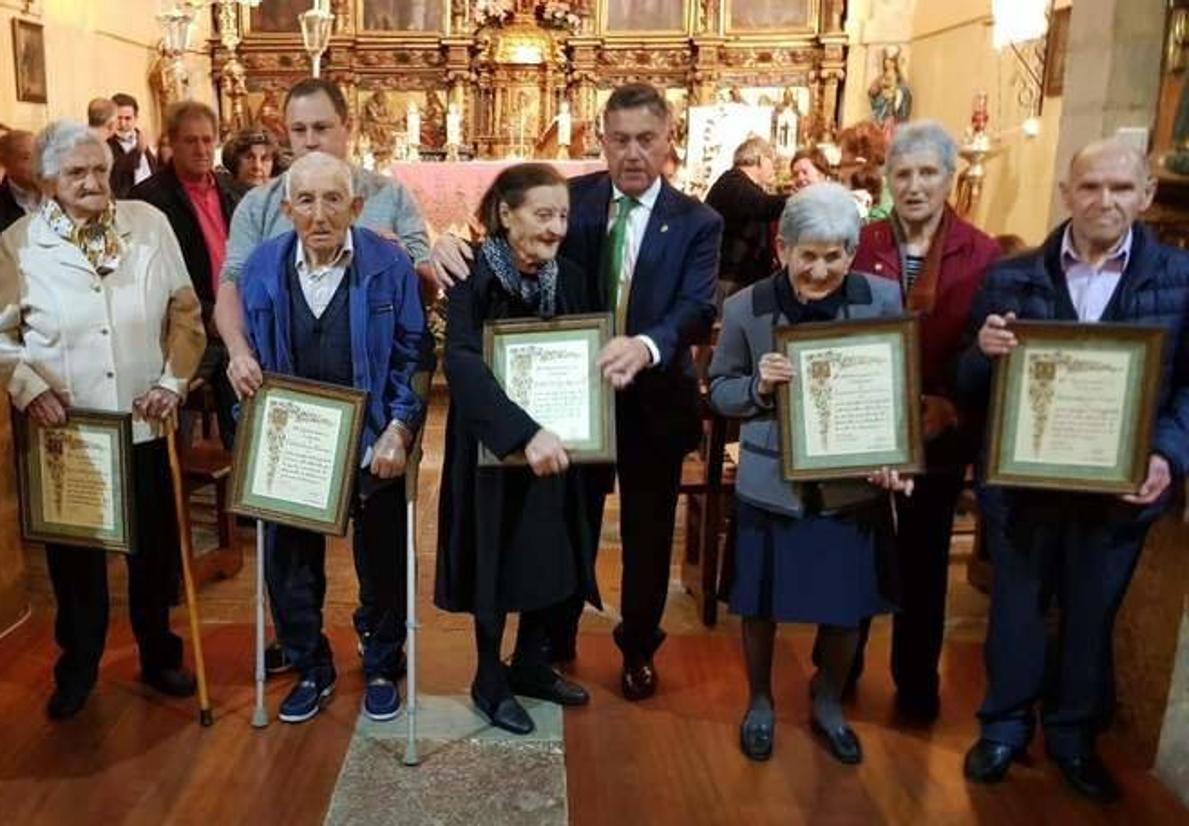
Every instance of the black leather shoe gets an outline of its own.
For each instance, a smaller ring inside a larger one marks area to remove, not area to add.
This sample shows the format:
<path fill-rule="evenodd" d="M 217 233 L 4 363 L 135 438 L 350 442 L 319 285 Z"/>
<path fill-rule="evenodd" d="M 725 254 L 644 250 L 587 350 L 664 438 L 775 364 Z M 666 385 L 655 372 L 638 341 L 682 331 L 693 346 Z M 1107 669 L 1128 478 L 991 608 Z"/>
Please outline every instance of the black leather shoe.
<path fill-rule="evenodd" d="M 996 783 L 1002 780 L 1019 753 L 1015 747 L 983 738 L 980 738 L 968 751 L 964 760 L 964 776 L 971 781 L 981 783 Z"/>
<path fill-rule="evenodd" d="M 625 659 L 621 679 L 621 689 L 626 700 L 633 701 L 638 701 L 646 699 L 652 696 L 657 692 L 658 676 L 651 659 L 645 660 L 631 660 Z"/>
<path fill-rule="evenodd" d="M 1106 767 L 1095 753 L 1071 758 L 1052 758 L 1060 769 L 1069 787 L 1084 797 L 1099 803 L 1111 803 L 1117 801 L 1121 795 L 1120 789 Z"/>
<path fill-rule="evenodd" d="M 526 666 L 514 665 L 509 668 L 507 673 L 509 685 L 514 694 L 543 700 L 563 706 L 580 706 L 588 704 L 590 699 L 588 692 L 580 685 L 563 677 L 546 665 Z"/>
<path fill-rule="evenodd" d="M 54 691 L 47 704 L 46 711 L 49 718 L 56 721 L 64 721 L 77 715 L 85 705 L 89 692 L 82 692 L 59 689 Z"/>
<path fill-rule="evenodd" d="M 163 669 L 141 674 L 141 681 L 163 694 L 174 697 L 189 697 L 194 695 L 196 690 L 196 682 L 194 676 L 180 667 L 175 669 Z"/>
<path fill-rule="evenodd" d="M 740 746 L 745 756 L 754 761 L 766 761 L 771 757 L 774 743 L 774 714 L 772 709 L 750 708 L 744 718 L 740 727 Z"/>
<path fill-rule="evenodd" d="M 940 699 L 936 693 L 926 694 L 921 694 L 897 691 L 895 698 L 895 705 L 898 715 L 908 723 L 920 725 L 927 725 L 936 721 L 940 712 Z"/>
<path fill-rule="evenodd" d="M 497 701 L 490 700 L 482 695 L 472 685 L 471 692 L 471 698 L 477 710 L 494 726 L 517 735 L 526 735 L 534 731 L 535 726 L 531 718 L 521 704 L 512 695 L 505 695 Z"/>
<path fill-rule="evenodd" d="M 835 728 L 829 729 L 822 725 L 816 718 L 811 716 L 811 728 L 814 733 L 824 740 L 830 752 L 839 762 L 849 765 L 855 765 L 862 762 L 862 750 L 860 742 L 851 728 L 844 724 Z"/>
<path fill-rule="evenodd" d="M 266 675 L 270 676 L 288 672 L 294 670 L 294 665 L 288 658 L 279 642 L 274 641 L 265 648 L 264 655 L 264 664 Z"/>

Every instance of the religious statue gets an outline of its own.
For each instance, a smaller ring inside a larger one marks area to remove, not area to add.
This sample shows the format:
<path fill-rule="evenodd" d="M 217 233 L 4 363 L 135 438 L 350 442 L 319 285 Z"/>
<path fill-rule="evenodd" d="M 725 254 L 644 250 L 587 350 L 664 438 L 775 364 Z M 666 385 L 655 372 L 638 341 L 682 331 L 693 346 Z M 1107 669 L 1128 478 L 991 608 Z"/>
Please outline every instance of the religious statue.
<path fill-rule="evenodd" d="M 1164 157 L 1162 162 L 1165 168 L 1179 175 L 1189 175 L 1189 82 L 1185 82 L 1181 91 L 1173 127 L 1172 140 L 1172 150 Z"/>
<path fill-rule="evenodd" d="M 420 124 L 420 144 L 423 148 L 436 149 L 443 147 L 445 143 L 445 128 L 446 110 L 441 97 L 438 93 L 431 91 L 427 93 L 426 108 Z"/>
<path fill-rule="evenodd" d="M 179 54 L 170 54 L 162 40 L 156 45 L 157 55 L 149 71 L 149 83 L 162 113 L 166 111 L 169 105 L 190 98 L 190 80 L 188 71 Z"/>
<path fill-rule="evenodd" d="M 801 115 L 794 88 L 785 88 L 781 102 L 774 112 L 774 121 L 777 153 L 782 156 L 791 156 L 796 153 L 798 146 L 798 131 Z"/>
<path fill-rule="evenodd" d="M 889 137 L 896 124 L 905 122 L 910 118 L 912 105 L 912 96 L 903 73 L 901 50 L 896 46 L 890 46 L 883 49 L 881 75 L 869 86 L 868 95 L 872 110 L 872 120 L 881 125 Z"/>
<path fill-rule="evenodd" d="M 378 152 L 388 148 L 396 131 L 396 119 L 389 107 L 389 101 L 387 93 L 384 89 L 376 89 L 363 107 L 360 118 L 361 124 L 361 131 L 367 138 L 373 150 Z"/>
<path fill-rule="evenodd" d="M 263 99 L 257 111 L 255 124 L 273 135 L 280 145 L 288 146 L 288 134 L 277 96 L 277 92 L 273 89 L 267 89 L 264 93 Z"/>

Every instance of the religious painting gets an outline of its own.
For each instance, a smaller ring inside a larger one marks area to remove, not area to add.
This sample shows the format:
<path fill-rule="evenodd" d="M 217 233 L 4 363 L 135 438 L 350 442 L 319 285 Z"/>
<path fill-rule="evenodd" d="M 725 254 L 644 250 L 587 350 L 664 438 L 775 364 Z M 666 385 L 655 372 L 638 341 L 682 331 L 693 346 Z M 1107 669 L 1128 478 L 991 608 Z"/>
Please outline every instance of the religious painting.
<path fill-rule="evenodd" d="M 605 29 L 610 32 L 677 32 L 686 30 L 686 5 L 684 0 L 609 0 L 605 7 L 606 20 Z"/>
<path fill-rule="evenodd" d="M 43 25 L 13 18 L 12 23 L 13 51 L 15 64 L 16 96 L 18 101 L 37 103 L 47 103 L 47 84 Z"/>
<path fill-rule="evenodd" d="M 734 32 L 798 30 L 810 27 L 811 0 L 729 0 L 727 11 L 727 29 Z"/>
<path fill-rule="evenodd" d="M 312 0 L 263 0 L 258 8 L 252 10 L 250 20 L 250 28 L 253 32 L 266 33 L 297 33 L 301 31 L 299 20 L 299 15 L 309 10 L 313 5 Z"/>
<path fill-rule="evenodd" d="M 365 0 L 363 12 L 363 28 L 368 31 L 439 32 L 443 30 L 444 12 L 444 0 Z"/>

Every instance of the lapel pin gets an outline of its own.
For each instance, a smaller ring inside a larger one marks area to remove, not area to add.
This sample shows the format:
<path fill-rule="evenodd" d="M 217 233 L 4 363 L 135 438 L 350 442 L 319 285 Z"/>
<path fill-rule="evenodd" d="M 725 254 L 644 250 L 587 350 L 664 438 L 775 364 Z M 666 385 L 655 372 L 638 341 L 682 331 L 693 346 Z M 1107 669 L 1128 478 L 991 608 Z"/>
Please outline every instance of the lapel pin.
<path fill-rule="evenodd" d="M 668 225 L 666 224 L 662 224 L 660 228 L 660 233 L 664 233 L 668 231 Z"/>

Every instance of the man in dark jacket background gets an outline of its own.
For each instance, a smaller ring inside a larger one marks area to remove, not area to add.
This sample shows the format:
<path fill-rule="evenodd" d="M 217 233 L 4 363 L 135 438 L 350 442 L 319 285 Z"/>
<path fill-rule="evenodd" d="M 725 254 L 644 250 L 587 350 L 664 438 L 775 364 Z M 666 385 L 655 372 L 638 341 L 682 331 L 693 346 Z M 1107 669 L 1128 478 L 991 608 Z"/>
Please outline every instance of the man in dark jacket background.
<path fill-rule="evenodd" d="M 133 187 L 145 180 L 156 171 L 157 161 L 138 125 L 139 104 L 134 97 L 125 93 L 117 93 L 110 98 L 116 107 L 116 132 L 107 140 L 113 155 L 111 185 L 114 198 L 127 198 Z"/>
<path fill-rule="evenodd" d="M 40 206 L 41 195 L 34 171 L 34 133 L 23 130 L 13 130 L 0 136 L 0 165 L 4 170 L 4 178 L 0 185 L 0 232 L 27 214 L 34 212 Z"/>
<path fill-rule="evenodd" d="M 1125 143 L 1107 139 L 1077 152 L 1061 190 L 1072 219 L 1054 232 L 1039 250 L 1001 263 L 990 271 L 972 311 L 971 330 L 978 330 L 976 342 L 962 355 L 957 384 L 963 402 L 978 410 L 986 407 L 993 363 L 1016 345 L 1010 322 L 1015 319 L 1142 325 L 1162 328 L 1168 333 L 1159 373 L 1144 377 L 1157 394 L 1157 412 L 1146 479 L 1136 493 L 1128 496 L 994 487 L 983 492 L 984 509 L 994 577 L 986 646 L 987 692 L 979 714 L 982 734 L 965 758 L 966 777 L 977 782 L 1001 781 L 1014 759 L 1025 753 L 1035 727 L 1035 707 L 1042 697 L 1046 749 L 1074 790 L 1101 803 L 1118 798 L 1118 787 L 1095 752 L 1095 738 L 1109 721 L 1115 698 L 1112 657 L 1113 626 L 1150 526 L 1171 501 L 1175 482 L 1184 479 L 1189 463 L 1189 254 L 1161 244 L 1136 218 L 1151 204 L 1156 188 L 1143 155 Z M 1048 650 L 1048 606 L 1055 597 L 1062 611 L 1055 651 Z"/>
<path fill-rule="evenodd" d="M 220 272 L 225 258 L 228 230 L 237 199 L 223 181 L 213 173 L 214 153 L 218 132 L 216 115 L 210 107 L 200 102 L 188 101 L 173 105 L 166 114 L 166 133 L 174 150 L 172 161 L 131 190 L 130 197 L 150 203 L 165 214 L 180 246 L 189 276 L 201 303 L 203 320 L 207 330 L 207 347 L 197 374 L 215 389 L 221 439 L 228 448 L 233 443 L 234 419 L 230 413 L 237 399 L 226 374 L 227 351 L 212 322 L 212 317 Z"/>
<path fill-rule="evenodd" d="M 772 239 L 773 222 L 779 218 L 787 199 L 784 195 L 771 194 L 768 190 L 775 177 L 775 152 L 767 141 L 758 137 L 750 137 L 735 150 L 732 167 L 717 179 L 707 194 L 705 203 L 721 215 L 724 221 L 719 269 L 720 293 L 723 298 L 770 275 L 776 268 Z"/>

